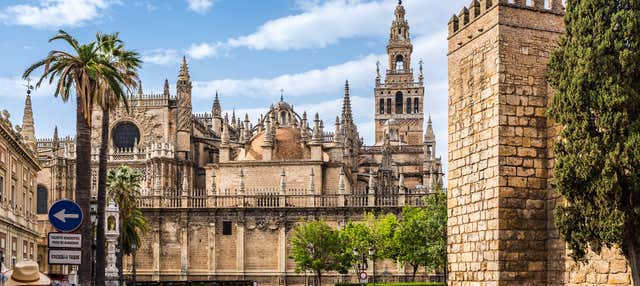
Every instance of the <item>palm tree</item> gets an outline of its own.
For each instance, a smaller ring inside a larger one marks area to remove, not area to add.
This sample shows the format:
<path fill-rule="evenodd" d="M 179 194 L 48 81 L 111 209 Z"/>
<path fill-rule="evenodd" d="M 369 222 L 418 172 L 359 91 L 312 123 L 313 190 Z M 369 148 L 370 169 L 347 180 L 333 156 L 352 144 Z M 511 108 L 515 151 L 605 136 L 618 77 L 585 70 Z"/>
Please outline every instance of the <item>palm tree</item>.
<path fill-rule="evenodd" d="M 43 73 L 36 84 L 37 89 L 46 79 L 50 85 L 55 83 L 54 97 L 60 97 L 65 103 L 75 95 L 76 103 L 76 174 L 75 178 L 76 200 L 85 214 L 89 214 L 91 193 L 90 187 L 91 181 L 91 124 L 92 113 L 96 99 L 104 97 L 107 90 L 116 93 L 123 93 L 124 82 L 117 68 L 101 55 L 99 46 L 94 42 L 86 44 L 79 44 L 77 40 L 66 32 L 60 30 L 58 34 L 52 37 L 48 42 L 62 41 L 70 47 L 70 51 L 53 50 L 43 59 L 28 67 L 23 74 L 24 79 L 29 76 L 36 70 L 43 67 Z M 80 230 L 82 234 L 82 261 L 91 261 L 93 233 L 90 220 L 85 219 Z M 82 263 L 78 271 L 80 285 L 91 285 L 91 263 Z"/>
<path fill-rule="evenodd" d="M 127 95 L 125 92 L 131 93 L 131 89 L 137 87 L 138 77 L 137 71 L 141 63 L 138 53 L 126 50 L 123 43 L 119 38 L 118 33 L 112 34 L 104 34 L 98 33 L 96 36 L 96 43 L 98 43 L 99 53 L 104 59 L 116 68 L 116 71 L 122 79 L 124 86 L 121 90 L 111 90 L 109 82 L 101 82 L 99 88 L 104 89 L 104 96 L 97 98 L 97 103 L 102 108 L 101 131 L 101 140 L 99 152 L 98 173 L 97 208 L 97 214 L 98 222 L 97 226 L 96 261 L 96 285 L 100 286 L 104 285 L 105 277 L 105 213 L 106 197 L 107 157 L 109 137 L 109 120 L 110 111 L 115 108 L 122 102 L 128 110 Z"/>
<path fill-rule="evenodd" d="M 141 174 L 126 166 L 113 170 L 109 170 L 107 177 L 107 186 L 109 197 L 119 206 L 120 226 L 120 251 L 117 259 L 119 263 L 120 277 L 122 277 L 122 262 L 123 254 L 129 255 L 133 252 L 132 244 L 140 245 L 140 235 L 148 231 L 148 227 L 147 220 L 137 206 L 137 202 L 140 196 L 140 186 Z"/>

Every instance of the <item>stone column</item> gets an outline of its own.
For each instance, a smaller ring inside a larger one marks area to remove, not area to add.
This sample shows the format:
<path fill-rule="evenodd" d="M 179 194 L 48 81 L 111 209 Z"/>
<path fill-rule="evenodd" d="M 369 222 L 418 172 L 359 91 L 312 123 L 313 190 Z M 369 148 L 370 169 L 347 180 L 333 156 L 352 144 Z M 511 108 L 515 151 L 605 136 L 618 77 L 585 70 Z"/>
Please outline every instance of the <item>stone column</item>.
<path fill-rule="evenodd" d="M 161 226 L 161 218 L 157 218 L 156 224 L 153 228 L 153 243 L 152 247 L 153 251 L 153 261 L 152 265 L 153 271 L 153 280 L 157 282 L 160 278 L 160 246 Z"/>
<path fill-rule="evenodd" d="M 279 270 L 281 276 L 286 276 L 286 263 L 287 259 L 286 252 L 286 227 L 287 226 L 283 225 L 279 227 L 279 237 L 278 246 L 279 244 L 278 253 L 278 272 Z"/>
<path fill-rule="evenodd" d="M 208 253 L 208 265 L 209 271 L 211 275 L 215 275 L 216 273 L 216 233 L 215 222 L 210 222 L 209 224 L 208 241 L 209 246 Z"/>
<path fill-rule="evenodd" d="M 242 274 L 244 277 L 244 232 L 245 228 L 244 226 L 244 222 L 238 221 L 237 226 L 237 234 L 236 238 L 237 248 L 236 246 L 237 253 L 236 258 L 237 256 L 237 272 Z"/>
<path fill-rule="evenodd" d="M 182 275 L 186 278 L 187 273 L 188 269 L 188 230 L 189 224 L 188 219 L 186 213 L 181 214 L 183 215 L 181 227 L 181 275 Z"/>

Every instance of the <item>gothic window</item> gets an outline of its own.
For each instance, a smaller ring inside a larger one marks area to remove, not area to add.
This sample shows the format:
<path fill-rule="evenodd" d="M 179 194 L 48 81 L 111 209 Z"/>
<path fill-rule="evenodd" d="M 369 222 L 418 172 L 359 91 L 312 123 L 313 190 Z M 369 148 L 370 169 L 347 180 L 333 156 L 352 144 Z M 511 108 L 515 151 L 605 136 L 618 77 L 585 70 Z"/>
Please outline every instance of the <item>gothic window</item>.
<path fill-rule="evenodd" d="M 135 143 L 139 142 L 140 136 L 140 132 L 135 124 L 128 122 L 122 122 L 115 126 L 112 134 L 114 146 L 118 148 L 133 148 Z"/>
<path fill-rule="evenodd" d="M 44 185 L 38 184 L 37 187 L 37 213 L 40 214 L 46 214 L 48 211 L 48 191 L 46 187 Z"/>
<path fill-rule="evenodd" d="M 414 113 L 419 113 L 420 108 L 419 107 L 419 98 L 415 98 L 414 100 L 414 104 L 413 109 L 414 107 Z"/>
<path fill-rule="evenodd" d="M 379 102 L 379 112 L 380 114 L 384 114 L 385 108 L 384 103 L 384 99 L 380 99 Z"/>
<path fill-rule="evenodd" d="M 396 110 L 396 114 L 402 114 L 403 112 L 403 96 L 402 92 L 397 92 L 395 96 Z"/>
<path fill-rule="evenodd" d="M 280 114 L 280 124 L 282 125 L 286 125 L 286 112 L 284 111 L 283 110 Z"/>
<path fill-rule="evenodd" d="M 230 221 L 223 221 L 223 235 L 232 235 L 232 222 Z"/>
<path fill-rule="evenodd" d="M 398 71 L 403 71 L 404 69 L 404 57 L 401 55 L 397 55 L 395 58 L 395 70 Z"/>
<path fill-rule="evenodd" d="M 387 101 L 386 108 L 386 112 L 387 114 L 391 114 L 392 112 L 392 99 L 388 98 Z"/>
<path fill-rule="evenodd" d="M 411 114 L 412 112 L 412 100 L 411 98 L 407 98 L 406 101 L 406 110 L 408 114 Z"/>

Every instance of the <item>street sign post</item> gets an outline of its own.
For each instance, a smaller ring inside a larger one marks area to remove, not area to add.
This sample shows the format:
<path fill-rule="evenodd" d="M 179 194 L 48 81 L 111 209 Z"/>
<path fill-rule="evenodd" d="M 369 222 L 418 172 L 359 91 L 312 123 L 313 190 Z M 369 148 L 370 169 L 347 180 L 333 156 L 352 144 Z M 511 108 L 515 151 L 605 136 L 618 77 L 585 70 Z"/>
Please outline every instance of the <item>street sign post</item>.
<path fill-rule="evenodd" d="M 72 232 L 76 230 L 81 224 L 83 219 L 83 214 L 81 209 L 79 205 L 73 201 L 65 199 L 54 202 L 49 210 L 48 216 L 49 220 L 53 227 L 62 232 Z"/>
<path fill-rule="evenodd" d="M 81 234 L 59 233 L 48 233 L 48 247 L 51 248 L 77 248 L 77 249 L 81 248 Z"/>
<path fill-rule="evenodd" d="M 81 250 L 54 249 L 49 249 L 48 256 L 48 263 L 52 265 L 81 265 Z"/>

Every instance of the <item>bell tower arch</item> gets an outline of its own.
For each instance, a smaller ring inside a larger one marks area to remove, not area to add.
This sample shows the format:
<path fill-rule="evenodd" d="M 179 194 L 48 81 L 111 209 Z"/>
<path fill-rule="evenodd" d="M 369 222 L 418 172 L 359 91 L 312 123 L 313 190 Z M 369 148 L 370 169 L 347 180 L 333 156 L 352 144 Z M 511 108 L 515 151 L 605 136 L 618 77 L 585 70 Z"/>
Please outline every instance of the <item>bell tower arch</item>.
<path fill-rule="evenodd" d="M 385 132 L 392 131 L 386 128 L 388 121 L 392 119 L 397 129 L 391 130 L 397 135 L 395 144 L 421 145 L 423 140 L 424 102 L 424 89 L 421 62 L 419 81 L 415 81 L 413 70 L 411 67 L 413 47 L 411 41 L 409 24 L 405 17 L 406 12 L 401 0 L 394 11 L 395 17 L 391 26 L 389 40 L 387 47 L 388 63 L 388 68 L 384 82 L 381 82 L 380 69 L 377 69 L 376 85 L 374 93 L 376 107 L 375 112 L 375 141 L 377 146 L 383 143 Z"/>

